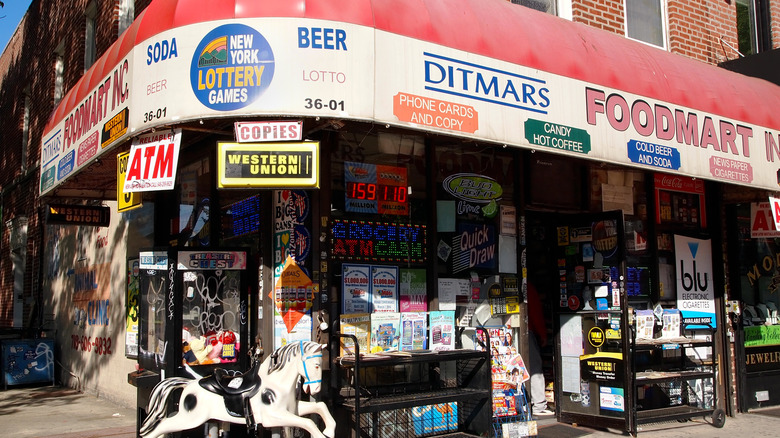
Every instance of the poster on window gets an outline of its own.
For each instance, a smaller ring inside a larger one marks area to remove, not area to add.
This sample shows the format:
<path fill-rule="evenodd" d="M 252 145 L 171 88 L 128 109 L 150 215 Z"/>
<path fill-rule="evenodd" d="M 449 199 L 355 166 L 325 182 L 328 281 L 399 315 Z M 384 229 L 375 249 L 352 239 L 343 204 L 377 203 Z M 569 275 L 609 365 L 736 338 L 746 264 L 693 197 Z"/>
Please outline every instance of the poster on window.
<path fill-rule="evenodd" d="M 414 269 L 402 268 L 400 272 L 399 297 L 399 306 L 401 312 L 424 312 L 428 310 L 427 306 L 426 273 L 426 269 Z"/>
<path fill-rule="evenodd" d="M 430 337 L 430 349 L 435 351 L 450 350 L 454 350 L 454 326 L 455 322 L 454 315 L 455 311 L 433 311 L 429 313 Z"/>
<path fill-rule="evenodd" d="M 677 269 L 676 277 L 677 295 L 677 308 L 681 311 L 683 324 L 687 324 L 686 329 L 716 327 L 712 258 L 711 241 L 678 235 L 674 235 L 675 256 Z"/>
<path fill-rule="evenodd" d="M 373 312 L 398 312 L 398 278 L 399 268 L 396 266 L 377 266 L 375 265 L 371 267 L 371 307 Z"/>
<path fill-rule="evenodd" d="M 371 302 L 370 283 L 371 269 L 370 265 L 354 264 L 342 264 L 342 289 L 343 293 L 342 302 L 342 313 L 346 314 L 351 313 L 371 313 Z"/>
<path fill-rule="evenodd" d="M 401 343 L 400 348 L 403 351 L 418 350 L 423 350 L 427 348 L 427 314 L 424 312 L 405 312 L 401 314 Z"/>

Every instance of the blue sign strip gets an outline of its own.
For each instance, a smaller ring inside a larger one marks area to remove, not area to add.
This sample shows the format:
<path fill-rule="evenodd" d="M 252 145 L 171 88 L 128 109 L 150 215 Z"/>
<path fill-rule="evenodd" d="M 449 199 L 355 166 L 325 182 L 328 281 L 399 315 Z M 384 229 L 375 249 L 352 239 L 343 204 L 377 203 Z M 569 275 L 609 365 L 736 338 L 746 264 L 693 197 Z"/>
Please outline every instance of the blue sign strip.
<path fill-rule="evenodd" d="M 627 143 L 627 156 L 632 162 L 666 169 L 678 170 L 681 166 L 680 152 L 675 148 L 637 140 L 632 140 Z"/>

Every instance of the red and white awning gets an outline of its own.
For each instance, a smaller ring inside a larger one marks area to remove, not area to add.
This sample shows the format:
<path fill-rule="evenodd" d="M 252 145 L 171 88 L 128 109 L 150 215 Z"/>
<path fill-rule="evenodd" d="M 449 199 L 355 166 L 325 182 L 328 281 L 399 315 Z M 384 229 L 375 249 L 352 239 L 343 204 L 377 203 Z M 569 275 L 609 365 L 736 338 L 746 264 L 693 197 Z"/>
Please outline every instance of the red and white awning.
<path fill-rule="evenodd" d="M 780 98 L 780 87 L 582 25 L 499 0 L 394 0 L 291 0 L 154 0 L 126 31 L 67 94 L 49 120 L 42 143 L 41 192 L 50 191 L 114 145 L 152 128 L 214 117 L 316 116 L 371 121 L 600 160 L 725 182 L 775 189 L 780 158 L 780 119 L 775 108 Z M 221 48 L 227 53 L 227 59 L 206 59 Z"/>

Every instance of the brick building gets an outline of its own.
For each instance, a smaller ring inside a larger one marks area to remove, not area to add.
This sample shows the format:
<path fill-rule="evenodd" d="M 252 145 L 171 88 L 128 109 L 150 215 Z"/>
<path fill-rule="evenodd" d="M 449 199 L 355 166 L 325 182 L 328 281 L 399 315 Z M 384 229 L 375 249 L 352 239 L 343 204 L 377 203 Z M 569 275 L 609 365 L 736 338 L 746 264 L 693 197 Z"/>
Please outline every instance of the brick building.
<path fill-rule="evenodd" d="M 0 329 L 9 336 L 35 337 L 43 333 L 58 340 L 59 380 L 110 396 L 125 404 L 135 404 L 135 390 L 123 383 L 135 364 L 126 309 L 127 261 L 142 248 L 164 245 L 206 247 L 221 239 L 215 224 L 198 235 L 182 236 L 188 220 L 197 222 L 203 199 L 177 211 L 178 197 L 154 192 L 144 194 L 144 207 L 125 214 L 117 210 L 117 152 L 129 151 L 132 138 L 150 131 L 185 127 L 186 146 L 181 150 L 195 186 L 208 185 L 213 192 L 209 200 L 233 197 L 218 194 L 215 183 L 201 180 L 217 166 L 194 163 L 210 153 L 207 142 L 232 139 L 232 123 L 240 117 L 300 117 L 311 138 L 325 143 L 343 135 L 340 126 L 367 122 L 417 133 L 448 134 L 440 129 L 426 130 L 423 123 L 387 123 L 378 116 L 327 116 L 315 111 L 307 116 L 286 108 L 256 108 L 247 112 L 190 114 L 183 123 L 170 120 L 154 92 L 173 88 L 172 82 L 126 83 L 143 99 L 133 101 L 137 107 L 154 102 L 142 116 L 165 119 L 165 123 L 135 122 L 110 153 L 70 163 L 72 175 L 54 176 L 52 161 L 63 159 L 54 140 L 58 124 L 87 101 L 102 79 L 116 89 L 119 83 L 107 60 L 120 60 L 131 52 L 137 61 L 127 71 L 137 78 L 143 65 L 153 68 L 169 59 L 188 56 L 194 43 L 164 24 L 152 14 L 171 14 L 170 23 L 186 15 L 179 7 L 197 5 L 226 19 L 241 15 L 242 1 L 210 2 L 163 0 L 63 1 L 34 0 L 0 58 L 0 218 Z M 741 56 L 770 51 L 780 45 L 780 3 L 761 0 L 697 1 L 659 0 L 655 2 L 554 0 L 517 1 L 510 7 L 532 9 L 561 17 L 550 21 L 559 29 L 582 38 L 565 43 L 582 57 L 572 61 L 572 77 L 588 77 L 584 71 L 608 62 L 618 64 L 609 48 L 637 47 L 635 63 L 624 60 L 621 71 L 606 72 L 612 89 L 631 91 L 631 82 L 664 72 L 665 65 L 653 65 L 652 72 L 636 66 L 668 61 L 678 69 L 693 60 L 708 68 Z M 51 204 L 110 208 L 111 227 L 47 225 Z M 267 9 L 283 11 L 281 18 L 302 17 L 358 24 L 372 2 L 361 0 L 345 20 L 331 11 L 338 2 L 300 0 L 301 16 L 269 0 Z M 728 409 L 746 409 L 755 405 L 751 395 L 740 394 L 739 375 L 741 354 L 722 330 L 720 343 L 729 349 Z M 765 184 L 748 187 L 715 181 L 720 199 L 709 199 L 713 206 L 764 201 L 771 191 Z M 728 217 L 710 217 L 710 223 L 721 222 L 709 233 L 723 249 L 720 286 L 727 291 L 736 272 L 728 263 L 734 248 Z M 550 56 L 543 44 L 559 36 L 540 27 L 534 43 L 540 46 L 528 52 L 529 67 Z M 519 23 L 547 25 L 549 18 L 532 11 L 510 23 L 495 15 L 496 27 L 503 29 Z M 274 337 L 273 302 L 266 302 L 266 317 L 257 322 L 256 332 L 266 333 L 266 344 Z M 517 205 L 531 205 L 544 197 L 524 188 Z M 740 94 L 733 89 L 748 83 L 734 75 L 725 77 L 729 96 Z M 83 117 L 84 133 L 105 121 L 93 113 Z M 628 45 L 590 30 L 581 31 L 583 24 L 633 41 Z M 662 101 L 670 78 L 656 78 L 659 94 L 648 97 Z M 695 108 L 698 96 L 682 96 L 674 104 Z M 751 301 L 725 292 L 717 295 L 720 306 L 727 301 Z M 476 136 L 501 145 L 515 144 L 500 135 Z M 323 271 L 315 269 L 325 292 L 334 287 Z M 104 278 L 86 289 L 78 282 L 93 275 Z M 256 256 L 261 267 L 273 250 L 260 248 Z M 309 225 L 311 235 L 326 234 L 327 225 Z M 564 207 L 538 202 L 542 209 L 573 210 L 565 201 Z M 480 1 L 462 1 L 464 5 L 480 14 Z M 588 167 L 586 181 L 598 180 L 599 170 Z M 265 289 L 271 289 L 272 267 L 264 272 Z M 685 177 L 708 179 L 697 170 L 686 172 Z M 520 148 L 535 153 L 541 148 L 520 142 Z M 208 17 L 188 18 L 188 23 L 209 23 Z M 432 2 L 407 1 L 410 10 Z M 500 0 L 484 0 L 495 11 L 507 5 L 492 5 Z M 731 120 L 743 120 L 737 110 L 726 115 Z M 258 6 L 258 17 L 276 16 Z M 58 182 L 46 186 L 48 170 Z M 91 322 L 104 311 L 105 324 Z M 156 43 L 139 40 L 140 36 L 161 39 Z M 87 142 L 68 128 L 75 142 Z M 326 205 L 330 195 L 311 205 Z M 372 129 L 353 127 L 368 136 Z M 530 161 L 529 156 L 512 158 L 518 162 Z M 429 12 L 439 20 L 445 11 Z M 438 268 L 430 265 L 429 281 Z M 166 69 L 154 73 L 170 78 Z M 742 389 L 757 384 L 742 381 Z M 432 26 L 421 18 L 420 27 Z M 176 101 L 178 96 L 166 96 L 167 101 Z M 95 148 L 110 148 L 110 141 Z M 337 98 L 325 104 L 340 105 Z M 590 199 L 588 207 L 602 201 Z M 131 25 L 136 17 L 144 23 Z M 310 72 L 305 82 L 314 82 Z"/>

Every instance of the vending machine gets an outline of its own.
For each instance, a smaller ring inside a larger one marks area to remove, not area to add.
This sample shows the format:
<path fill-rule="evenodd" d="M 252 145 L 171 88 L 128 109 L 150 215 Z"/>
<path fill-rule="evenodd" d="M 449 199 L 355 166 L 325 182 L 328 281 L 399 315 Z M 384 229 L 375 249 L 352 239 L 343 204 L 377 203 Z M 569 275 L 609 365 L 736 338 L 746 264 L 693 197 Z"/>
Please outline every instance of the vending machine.
<path fill-rule="evenodd" d="M 139 297 L 138 370 L 129 375 L 128 380 L 137 387 L 138 425 L 139 429 L 145 417 L 150 394 L 155 384 L 168 377 L 195 377 L 185 368 L 185 363 L 200 376 L 210 375 L 215 368 L 243 371 L 249 368 L 248 352 L 252 345 L 249 334 L 253 332 L 250 327 L 249 307 L 250 287 L 247 251 L 232 249 L 193 249 L 188 251 L 156 250 L 141 251 L 139 257 Z M 182 432 L 182 436 L 204 436 L 201 429 L 190 434 Z M 241 436 L 240 433 L 231 432 L 231 436 Z"/>

